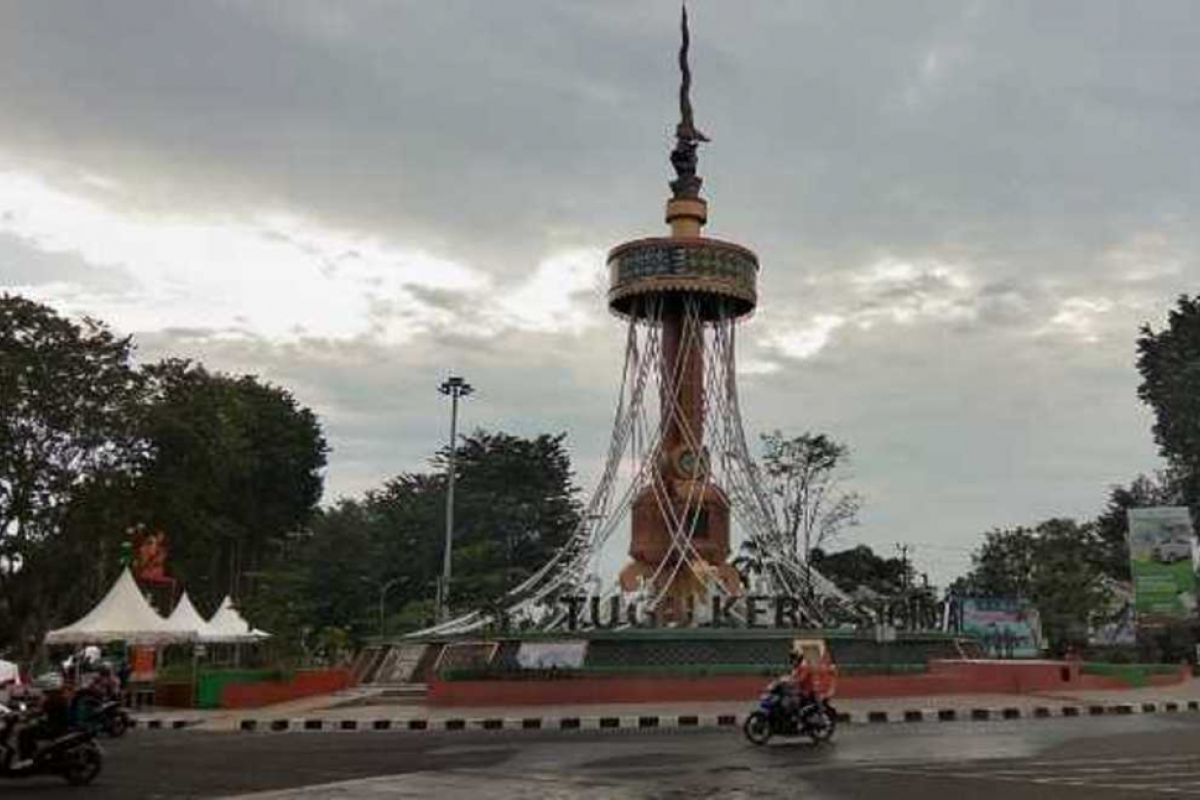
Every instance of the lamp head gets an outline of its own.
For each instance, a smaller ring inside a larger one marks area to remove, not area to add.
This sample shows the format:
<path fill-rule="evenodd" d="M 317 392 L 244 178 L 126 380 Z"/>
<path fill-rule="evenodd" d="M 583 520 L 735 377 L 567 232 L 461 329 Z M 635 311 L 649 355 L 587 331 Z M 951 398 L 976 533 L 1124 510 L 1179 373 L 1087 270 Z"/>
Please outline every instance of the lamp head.
<path fill-rule="evenodd" d="M 470 394 L 475 390 L 460 376 L 451 376 L 438 387 L 439 392 L 446 395 L 462 397 Z"/>

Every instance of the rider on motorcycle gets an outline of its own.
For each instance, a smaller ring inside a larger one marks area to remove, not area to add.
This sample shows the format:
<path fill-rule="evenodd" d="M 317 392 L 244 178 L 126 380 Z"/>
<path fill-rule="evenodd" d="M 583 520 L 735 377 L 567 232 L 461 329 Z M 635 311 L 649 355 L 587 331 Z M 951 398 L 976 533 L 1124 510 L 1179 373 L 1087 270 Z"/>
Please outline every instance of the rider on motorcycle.
<path fill-rule="evenodd" d="M 38 743 L 50 741 L 67 733 L 70 729 L 69 704 L 62 689 L 52 689 L 44 692 L 37 707 L 23 712 L 22 717 L 18 724 L 19 731 L 15 737 L 16 750 L 14 761 L 9 765 L 13 770 L 21 769 L 31 764 L 39 748 Z"/>
<path fill-rule="evenodd" d="M 806 709 L 813 709 L 819 701 L 832 696 L 836 677 L 836 669 L 829 658 L 828 653 L 824 653 L 820 664 L 815 666 L 811 665 L 802 650 L 796 649 L 790 655 L 792 669 L 788 679 L 790 691 L 790 711 L 797 712 Z"/>
<path fill-rule="evenodd" d="M 103 700 L 110 700 L 119 699 L 122 686 L 109 664 L 101 664 L 97 675 L 88 688 Z"/>
<path fill-rule="evenodd" d="M 785 709 L 794 714 L 805 708 L 811 706 L 815 698 L 815 674 L 807 662 L 803 652 L 799 650 L 795 650 L 788 654 L 792 669 L 786 679 Z"/>

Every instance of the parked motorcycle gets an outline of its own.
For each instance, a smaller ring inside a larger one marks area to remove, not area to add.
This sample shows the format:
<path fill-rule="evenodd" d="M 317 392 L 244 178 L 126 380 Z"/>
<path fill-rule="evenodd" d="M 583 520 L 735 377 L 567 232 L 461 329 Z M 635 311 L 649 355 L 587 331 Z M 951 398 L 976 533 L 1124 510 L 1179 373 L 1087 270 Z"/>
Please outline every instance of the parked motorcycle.
<path fill-rule="evenodd" d="M 25 708 L 12 708 L 0 705 L 0 740 L 8 749 L 0 759 L 0 778 L 25 778 L 37 775 L 58 775 L 73 785 L 85 785 L 91 783 L 100 773 L 103 763 L 103 755 L 92 731 L 80 728 L 66 729 L 54 736 L 41 735 L 45 724 L 40 715 Z M 34 752 L 28 763 L 14 768 L 18 755 L 11 751 L 19 746 L 20 731 L 14 737 L 13 728 L 23 721 L 31 726 L 29 735 L 36 740 L 27 744 Z"/>
<path fill-rule="evenodd" d="M 791 690 L 786 681 L 776 680 L 770 684 L 760 699 L 758 709 L 748 715 L 743 725 L 743 733 L 749 741 L 757 745 L 766 745 L 773 736 L 807 736 L 817 745 L 833 738 L 837 722 L 837 712 L 827 699 L 814 699 L 793 710 L 788 702 L 788 697 Z"/>

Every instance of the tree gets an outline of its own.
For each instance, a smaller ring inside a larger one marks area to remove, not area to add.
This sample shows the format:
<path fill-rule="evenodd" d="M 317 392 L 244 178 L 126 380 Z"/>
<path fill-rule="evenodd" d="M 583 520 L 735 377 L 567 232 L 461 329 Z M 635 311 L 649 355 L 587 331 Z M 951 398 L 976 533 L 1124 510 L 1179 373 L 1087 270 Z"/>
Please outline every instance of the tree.
<path fill-rule="evenodd" d="M 252 588 L 244 579 L 254 577 L 289 534 L 306 529 L 314 514 L 322 492 L 322 474 L 328 449 L 316 415 L 298 403 L 290 392 L 250 376 L 223 375 L 186 361 L 170 360 L 146 368 L 151 396 L 143 418 L 142 431 L 155 453 L 138 481 L 137 490 L 143 522 L 168 534 L 171 568 L 201 605 L 214 606 L 224 594 L 239 596 Z"/>
<path fill-rule="evenodd" d="M 1139 475 L 1127 486 L 1113 486 L 1110 490 L 1106 507 L 1096 520 L 1096 530 L 1101 543 L 1103 571 L 1114 580 L 1131 581 L 1128 539 L 1128 509 L 1162 505 L 1176 505 L 1183 502 L 1180 491 L 1178 478 L 1169 471 L 1161 471 L 1153 477 Z"/>
<path fill-rule="evenodd" d="M 1183 295 L 1178 298 L 1177 307 L 1170 312 L 1166 329 L 1156 332 L 1147 324 L 1142 326 L 1137 343 L 1137 368 L 1143 379 L 1137 390 L 1139 398 L 1151 407 L 1155 418 L 1153 433 L 1161 453 L 1178 475 L 1183 498 L 1194 510 L 1200 503 L 1200 296 L 1192 298 Z"/>
<path fill-rule="evenodd" d="M 814 548 L 824 548 L 846 528 L 857 524 L 857 516 L 863 502 L 857 493 L 843 491 L 841 470 L 846 466 L 849 458 L 849 448 L 824 434 L 805 433 L 786 439 L 779 430 L 762 435 L 763 453 L 760 469 L 766 490 L 773 501 L 779 525 L 793 554 L 801 556 L 806 562 Z"/>
<path fill-rule="evenodd" d="M 79 607 L 93 586 L 96 560 L 102 560 L 105 526 L 87 513 L 98 505 L 82 503 L 85 497 L 94 501 L 106 486 L 123 487 L 145 462 L 149 450 L 137 432 L 138 407 L 144 383 L 131 365 L 132 344 L 128 338 L 119 338 L 94 319 L 72 322 L 45 306 L 12 294 L 0 295 L 0 558 L 8 568 L 0 569 L 0 639 L 28 648 L 50 621 Z M 75 531 L 92 531 L 83 537 L 69 537 L 66 524 L 74 519 Z"/>
<path fill-rule="evenodd" d="M 356 638 L 374 634 L 377 626 L 376 605 L 378 579 L 385 567 L 380 558 L 387 531 L 373 515 L 368 503 L 356 500 L 342 500 L 333 507 L 319 511 L 312 520 L 310 528 L 280 540 L 268 565 L 258 576 L 254 591 L 245 602 L 245 610 L 258 626 L 270 631 L 285 653 L 302 656 L 323 629 L 344 630 Z"/>
<path fill-rule="evenodd" d="M 1032 599 L 1039 612 L 1045 637 L 1053 652 L 1062 655 L 1070 645 L 1086 645 L 1088 629 L 1093 618 L 1108 609 L 1110 593 L 1103 579 L 1103 567 L 1098 538 L 1094 526 L 1089 523 L 1079 524 L 1069 519 L 1052 519 L 1037 525 L 1038 545 L 1033 576 Z"/>
<path fill-rule="evenodd" d="M 455 521 L 455 565 L 451 599 L 466 606 L 482 604 L 517 586 L 556 553 L 580 523 L 580 506 L 568 456 L 563 445 L 565 434 L 525 438 L 477 430 L 458 445 Z M 445 449 L 433 461 L 439 472 L 446 468 L 449 454 Z"/>
<path fill-rule="evenodd" d="M 839 588 L 848 593 L 853 593 L 862 586 L 878 594 L 888 596 L 898 594 L 912 583 L 912 569 L 910 564 L 899 558 L 885 558 L 878 555 L 867 545 L 859 545 L 853 548 L 831 553 L 819 548 L 814 549 L 811 554 L 811 564 L 814 569 L 834 582 Z"/>
<path fill-rule="evenodd" d="M 973 570 L 953 588 L 957 594 L 1026 599 L 1038 610 L 1045 636 L 1053 652 L 1063 653 L 1069 645 L 1085 642 L 1089 623 L 1107 608 L 1109 593 L 1104 580 L 1104 556 L 1096 526 L 1091 523 L 1080 524 L 1070 519 L 1049 519 L 1031 528 L 1024 527 L 988 532 L 984 543 L 972 556 Z"/>
<path fill-rule="evenodd" d="M 1038 550 L 1037 532 L 1024 526 L 1011 529 L 996 529 L 986 534 L 984 542 L 972 556 L 973 569 L 966 577 L 964 585 L 958 587 L 970 594 L 999 597 L 1030 598 L 1033 592 L 1034 574 Z"/>
<path fill-rule="evenodd" d="M 326 629 L 340 629 L 356 640 L 373 635 L 379 630 L 379 605 L 382 597 L 388 633 L 423 627 L 433 622 L 433 597 L 442 566 L 448 450 L 443 449 L 432 460 L 432 472 L 402 473 L 356 500 L 346 500 L 316 515 L 308 533 L 264 571 L 250 609 L 296 650 L 306 627 L 310 633 Z M 450 597 L 456 611 L 497 607 L 503 595 L 547 561 L 577 528 L 581 514 L 563 435 L 526 438 L 478 430 L 458 443 L 453 577 Z"/>

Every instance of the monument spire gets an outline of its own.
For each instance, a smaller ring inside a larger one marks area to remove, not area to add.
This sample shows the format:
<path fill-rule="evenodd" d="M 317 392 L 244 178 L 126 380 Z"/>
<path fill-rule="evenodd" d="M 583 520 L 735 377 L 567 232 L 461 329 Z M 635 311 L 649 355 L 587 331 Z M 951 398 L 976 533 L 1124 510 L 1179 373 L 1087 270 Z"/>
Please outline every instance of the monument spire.
<path fill-rule="evenodd" d="M 681 80 L 679 92 L 680 120 L 676 128 L 676 144 L 671 154 L 671 161 L 677 176 L 675 180 L 670 182 L 674 197 L 680 199 L 698 199 L 702 180 L 696 175 L 698 143 L 710 140 L 695 127 L 692 106 L 690 98 L 691 74 L 688 59 L 690 40 L 686 3 L 681 7 L 681 43 L 678 58 Z"/>
<path fill-rule="evenodd" d="M 697 175 L 698 145 L 710 140 L 695 127 L 690 92 L 692 78 L 688 60 L 690 37 L 686 4 L 681 7 L 681 43 L 678 60 L 681 77 L 679 93 L 680 120 L 676 127 L 676 144 L 669 155 L 677 177 L 669 183 L 673 196 L 667 201 L 666 218 L 674 237 L 695 237 L 701 235 L 701 229 L 707 220 L 707 204 L 699 194 L 703 180 Z"/>

